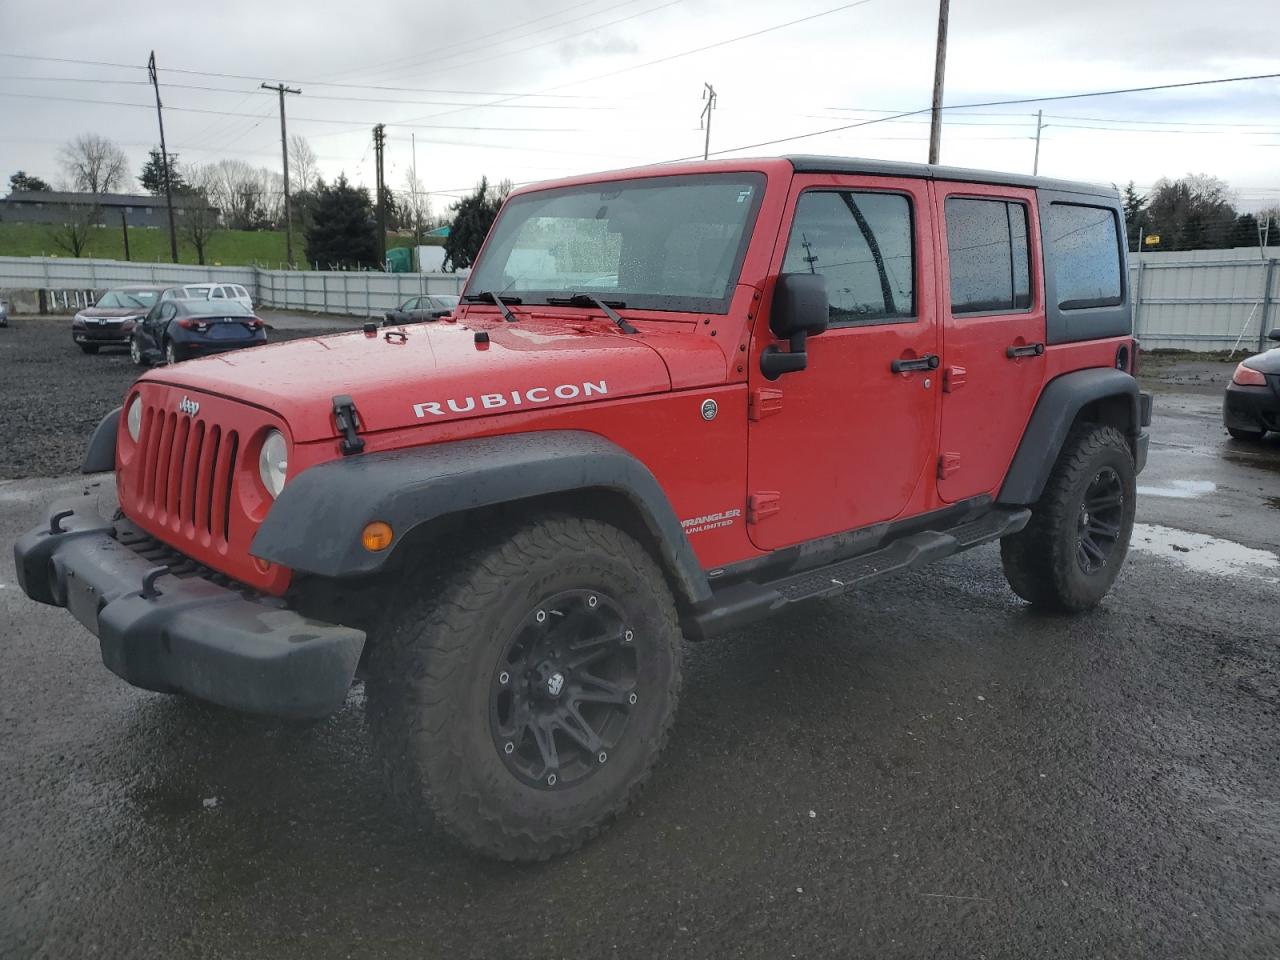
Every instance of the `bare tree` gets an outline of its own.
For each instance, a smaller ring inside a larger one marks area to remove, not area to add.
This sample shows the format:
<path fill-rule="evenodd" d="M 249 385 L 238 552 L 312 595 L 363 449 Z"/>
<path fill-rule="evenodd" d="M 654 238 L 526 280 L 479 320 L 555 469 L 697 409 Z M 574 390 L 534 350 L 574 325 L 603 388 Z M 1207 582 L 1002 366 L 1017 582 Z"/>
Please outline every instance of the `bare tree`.
<path fill-rule="evenodd" d="M 212 209 L 209 196 L 214 177 L 209 166 L 187 168 L 184 176 L 191 190 L 177 201 L 182 213 L 181 234 L 195 249 L 199 265 L 205 265 L 207 248 L 212 235 L 219 227 L 217 210 Z"/>
<path fill-rule="evenodd" d="M 420 238 L 422 231 L 429 228 L 431 214 L 429 196 L 422 182 L 414 176 L 413 170 L 410 168 L 405 171 L 404 186 L 398 201 L 406 225 L 414 228 L 416 237 Z"/>
<path fill-rule="evenodd" d="M 282 174 L 267 167 L 260 167 L 257 172 L 257 184 L 259 205 L 267 221 L 274 226 L 282 226 L 284 217 L 283 210 L 283 179 Z"/>
<path fill-rule="evenodd" d="M 289 137 L 289 161 L 291 185 L 291 192 L 308 192 L 314 188 L 319 178 L 319 166 L 316 156 L 303 136 L 296 134 Z"/>
<path fill-rule="evenodd" d="M 80 258 L 87 248 L 93 227 L 100 221 L 100 207 L 96 204 L 73 204 L 68 207 L 66 220 L 54 228 L 50 237 L 56 245 L 73 257 Z"/>
<path fill-rule="evenodd" d="M 81 134 L 62 146 L 59 157 L 60 164 L 76 190 L 96 194 L 109 193 L 124 183 L 128 176 L 128 159 L 119 146 L 109 139 L 97 134 Z"/>
<path fill-rule="evenodd" d="M 259 171 L 241 159 L 227 158 L 208 165 L 204 168 L 207 172 L 206 191 L 213 205 L 220 209 L 224 223 L 229 229 L 256 229 L 262 226 L 266 216 L 263 207 L 263 186 Z"/>

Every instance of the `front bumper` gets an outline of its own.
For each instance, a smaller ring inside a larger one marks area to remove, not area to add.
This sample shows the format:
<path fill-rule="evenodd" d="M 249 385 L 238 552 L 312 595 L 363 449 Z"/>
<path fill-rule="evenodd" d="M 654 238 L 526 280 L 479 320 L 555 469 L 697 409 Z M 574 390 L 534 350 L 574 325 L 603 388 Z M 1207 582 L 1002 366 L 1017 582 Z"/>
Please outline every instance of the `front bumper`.
<path fill-rule="evenodd" d="M 73 328 L 72 333 L 74 342 L 104 345 L 128 345 L 132 337 L 132 328 L 125 330 L 117 327 Z"/>
<path fill-rule="evenodd" d="M 48 523 L 27 533 L 14 545 L 18 583 L 30 598 L 67 609 L 99 639 L 103 664 L 132 685 L 159 692 L 180 693 L 246 712 L 305 718 L 325 716 L 342 706 L 366 641 L 364 631 L 308 619 L 274 598 L 253 598 L 198 576 L 161 575 L 150 590 L 144 590 L 143 579 L 158 566 L 121 543 L 113 524 L 79 506 L 55 505 Z"/>
<path fill-rule="evenodd" d="M 1280 431 L 1280 395 L 1272 386 L 1271 381 L 1280 382 L 1280 377 L 1268 376 L 1268 384 L 1261 386 L 1244 386 L 1230 383 L 1225 392 L 1223 406 L 1223 422 L 1226 427 L 1246 431 Z"/>

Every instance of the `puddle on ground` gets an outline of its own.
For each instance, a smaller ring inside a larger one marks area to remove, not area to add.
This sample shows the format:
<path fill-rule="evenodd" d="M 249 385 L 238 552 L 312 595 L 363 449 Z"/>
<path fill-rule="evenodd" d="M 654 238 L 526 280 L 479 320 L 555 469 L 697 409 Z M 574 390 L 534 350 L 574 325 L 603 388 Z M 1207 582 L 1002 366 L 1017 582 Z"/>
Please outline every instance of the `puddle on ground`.
<path fill-rule="evenodd" d="M 1194 499 L 1214 492 L 1217 488 L 1215 483 L 1209 481 L 1187 480 L 1175 480 L 1165 486 L 1157 486 L 1137 485 L 1137 492 L 1139 496 L 1150 496 L 1181 499 Z"/>
<path fill-rule="evenodd" d="M 1251 468 L 1280 473 L 1280 457 L 1271 449 L 1261 449 L 1255 452 L 1240 453 L 1230 450 L 1222 450 L 1221 455 L 1224 460 Z"/>
<path fill-rule="evenodd" d="M 1280 584 L 1280 556 L 1270 551 L 1252 548 L 1229 540 L 1157 525 L 1134 523 L 1130 549 L 1162 557 L 1197 572 L 1226 577 L 1242 577 Z"/>

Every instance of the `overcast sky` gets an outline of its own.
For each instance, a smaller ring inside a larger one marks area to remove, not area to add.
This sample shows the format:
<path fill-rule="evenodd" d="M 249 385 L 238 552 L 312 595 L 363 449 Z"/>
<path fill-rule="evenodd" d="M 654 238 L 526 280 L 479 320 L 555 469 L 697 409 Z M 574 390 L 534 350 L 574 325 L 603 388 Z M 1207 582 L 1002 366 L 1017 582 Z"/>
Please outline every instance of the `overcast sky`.
<path fill-rule="evenodd" d="M 187 163 L 232 156 L 279 168 L 278 100 L 257 82 L 284 80 L 304 91 L 288 99 L 289 131 L 307 136 L 327 178 L 343 172 L 358 183 L 374 182 L 370 127 L 387 124 L 387 182 L 398 190 L 412 161 L 411 134 L 417 136 L 417 168 L 438 212 L 482 175 L 519 182 L 699 155 L 703 83 L 713 83 L 719 97 L 712 123 L 712 152 L 828 129 L 929 105 L 938 0 L 871 0 L 831 12 L 841 0 L 584 0 L 365 3 L 157 2 L 153 0 L 51 0 L 41 3 L 0 2 L 0 53 L 76 61 L 0 57 L 0 176 L 20 169 L 57 181 L 57 145 L 77 132 L 94 131 L 117 139 L 138 167 L 158 137 L 144 63 L 153 47 L 159 62 L 168 146 Z M 1280 20 L 1274 0 L 1071 0 L 953 0 L 946 82 L 948 105 L 1280 72 Z M 1268 80 L 1159 92 L 947 112 L 943 138 L 943 163 L 1031 172 L 1037 106 L 1046 113 L 1039 172 L 1053 176 L 1148 186 L 1160 177 L 1205 171 L 1228 180 L 1245 210 L 1280 202 L 1280 80 Z M 741 151 L 741 155 L 820 153 L 924 161 L 929 118 L 921 116 Z M 90 60 L 133 65 L 125 68 L 88 65 Z"/>

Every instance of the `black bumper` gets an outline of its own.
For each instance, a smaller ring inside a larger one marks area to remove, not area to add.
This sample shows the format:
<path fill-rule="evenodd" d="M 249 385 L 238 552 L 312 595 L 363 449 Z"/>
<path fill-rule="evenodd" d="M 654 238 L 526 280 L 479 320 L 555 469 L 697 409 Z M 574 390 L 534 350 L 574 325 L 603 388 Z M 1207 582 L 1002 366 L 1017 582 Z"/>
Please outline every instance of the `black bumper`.
<path fill-rule="evenodd" d="M 364 631 L 310 620 L 272 598 L 255 599 L 197 576 L 157 578 L 152 596 L 143 596 L 143 578 L 155 565 L 117 541 L 112 524 L 80 507 L 54 506 L 49 523 L 24 535 L 14 546 L 18 583 L 31 599 L 66 608 L 99 639 L 103 661 L 114 673 L 135 686 L 160 692 L 180 693 L 245 712 L 304 718 L 325 716 L 342 706 L 366 641 Z M 54 523 L 52 518 L 68 510 L 73 511 Z"/>
<path fill-rule="evenodd" d="M 1268 378 L 1268 384 L 1260 386 L 1243 386 L 1231 383 L 1225 391 L 1223 407 L 1223 422 L 1226 427 L 1251 432 L 1280 431 L 1280 394 L 1272 385 L 1272 380 L 1280 385 L 1280 377 L 1273 375 Z"/>

